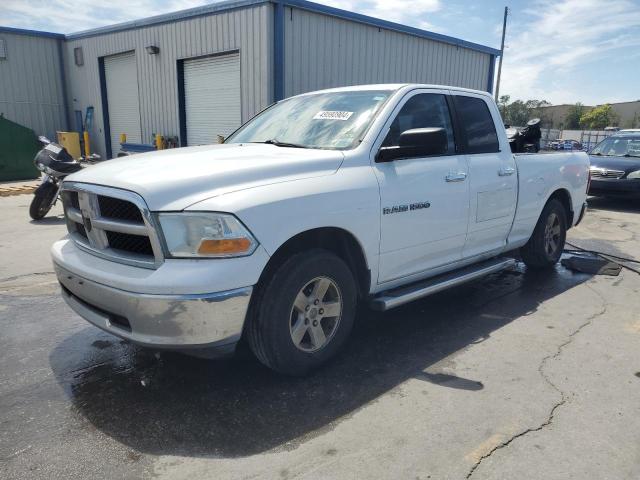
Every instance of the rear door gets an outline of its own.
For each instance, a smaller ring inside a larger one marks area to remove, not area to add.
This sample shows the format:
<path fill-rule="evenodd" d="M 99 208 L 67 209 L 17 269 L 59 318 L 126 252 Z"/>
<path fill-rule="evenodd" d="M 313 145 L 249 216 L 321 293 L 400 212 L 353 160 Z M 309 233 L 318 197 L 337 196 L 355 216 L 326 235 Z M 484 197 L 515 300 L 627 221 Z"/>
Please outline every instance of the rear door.
<path fill-rule="evenodd" d="M 469 169 L 469 224 L 462 257 L 467 258 L 482 254 L 498 251 L 504 248 L 514 218 L 517 201 L 518 178 L 514 156 L 507 145 L 500 147 L 496 125 L 502 126 L 502 121 L 494 104 L 482 95 L 454 92 L 453 98 L 460 132 Z"/>
<path fill-rule="evenodd" d="M 234 54 L 201 58 L 184 61 L 184 99 L 186 123 L 187 144 L 191 146 L 217 143 L 218 135 L 226 137 L 240 126 L 241 122 L 240 65 L 240 57 L 238 53 Z"/>
<path fill-rule="evenodd" d="M 120 140 L 121 134 L 126 134 L 127 143 L 142 143 L 142 138 L 137 69 L 135 51 L 121 54 L 104 57 L 104 65 L 107 101 L 108 107 L 112 157 L 116 157 L 120 150 Z"/>
<path fill-rule="evenodd" d="M 435 127 L 444 128 L 448 138 L 448 149 L 444 155 L 416 158 L 400 159 L 390 162 L 373 164 L 379 183 L 382 202 L 379 277 L 379 284 L 414 275 L 418 276 L 430 269 L 460 260 L 466 237 L 469 201 L 468 172 L 465 156 L 456 153 L 452 119 L 446 96 L 448 92 L 444 90 L 416 90 L 404 97 L 390 117 L 374 147 L 374 155 L 381 146 L 396 146 L 401 133 L 409 129 Z"/>

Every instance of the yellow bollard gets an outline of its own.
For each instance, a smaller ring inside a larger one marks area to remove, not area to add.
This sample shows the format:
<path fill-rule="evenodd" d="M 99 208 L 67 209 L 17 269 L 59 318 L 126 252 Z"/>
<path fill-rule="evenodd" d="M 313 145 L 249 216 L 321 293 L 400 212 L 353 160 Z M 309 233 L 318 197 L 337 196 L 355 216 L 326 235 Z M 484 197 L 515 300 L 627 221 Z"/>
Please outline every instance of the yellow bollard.
<path fill-rule="evenodd" d="M 122 144 L 126 143 L 127 139 L 127 135 L 125 133 L 121 133 L 120 136 L 120 143 Z"/>
<path fill-rule="evenodd" d="M 89 157 L 90 155 L 90 150 L 89 135 L 88 131 L 85 130 L 83 133 L 85 155 L 85 157 Z"/>
<path fill-rule="evenodd" d="M 160 134 L 156 134 L 155 141 L 156 149 L 158 150 L 162 150 L 163 148 L 163 138 Z"/>

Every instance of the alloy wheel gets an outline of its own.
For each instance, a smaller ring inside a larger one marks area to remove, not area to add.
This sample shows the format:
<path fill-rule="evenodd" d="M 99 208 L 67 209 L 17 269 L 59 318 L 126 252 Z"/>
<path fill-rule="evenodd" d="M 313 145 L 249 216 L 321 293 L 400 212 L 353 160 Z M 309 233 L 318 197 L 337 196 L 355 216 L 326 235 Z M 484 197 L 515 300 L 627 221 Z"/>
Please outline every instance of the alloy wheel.
<path fill-rule="evenodd" d="M 290 332 L 292 341 L 297 348 L 308 353 L 315 352 L 321 349 L 329 343 L 337 330 L 340 322 L 342 310 L 342 297 L 338 285 L 331 279 L 327 277 L 317 277 L 306 284 L 299 292 L 294 301 L 290 317 Z"/>
<path fill-rule="evenodd" d="M 560 217 L 555 213 L 551 213 L 548 218 L 545 226 L 544 241 L 545 252 L 550 256 L 552 256 L 556 253 L 560 243 L 561 230 Z"/>

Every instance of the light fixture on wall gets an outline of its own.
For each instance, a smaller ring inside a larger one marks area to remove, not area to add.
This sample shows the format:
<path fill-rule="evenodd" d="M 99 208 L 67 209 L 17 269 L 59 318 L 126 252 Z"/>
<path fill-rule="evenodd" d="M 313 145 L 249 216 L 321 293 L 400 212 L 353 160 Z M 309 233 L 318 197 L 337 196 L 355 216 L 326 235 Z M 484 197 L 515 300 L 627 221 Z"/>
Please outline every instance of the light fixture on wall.
<path fill-rule="evenodd" d="M 159 47 L 152 45 L 150 45 L 145 47 L 148 54 L 153 55 L 154 55 L 158 54 L 160 50 Z"/>

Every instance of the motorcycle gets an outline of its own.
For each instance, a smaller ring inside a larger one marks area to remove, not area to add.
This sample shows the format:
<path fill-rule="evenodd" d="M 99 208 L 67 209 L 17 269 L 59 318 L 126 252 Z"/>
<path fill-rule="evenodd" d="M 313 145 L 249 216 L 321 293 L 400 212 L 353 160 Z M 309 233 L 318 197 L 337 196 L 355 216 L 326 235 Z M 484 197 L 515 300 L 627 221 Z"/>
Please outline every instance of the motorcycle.
<path fill-rule="evenodd" d="M 39 140 L 43 147 L 36 155 L 34 159 L 34 163 L 37 169 L 41 171 L 43 175 L 41 183 L 35 191 L 34 196 L 29 209 L 29 214 L 33 220 L 39 220 L 43 218 L 57 202 L 62 181 L 67 176 L 80 170 L 86 166 L 94 163 L 100 160 L 100 156 L 95 154 L 76 160 L 70 155 L 64 147 L 52 142 L 45 137 L 41 136 Z"/>
<path fill-rule="evenodd" d="M 521 128 L 506 126 L 506 131 L 509 143 L 512 153 L 537 153 L 540 149 L 540 140 L 542 136 L 540 125 L 541 120 L 539 118 L 535 118 L 528 121 L 526 127 Z"/>

